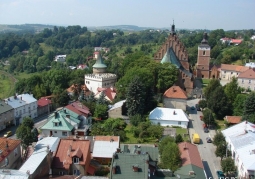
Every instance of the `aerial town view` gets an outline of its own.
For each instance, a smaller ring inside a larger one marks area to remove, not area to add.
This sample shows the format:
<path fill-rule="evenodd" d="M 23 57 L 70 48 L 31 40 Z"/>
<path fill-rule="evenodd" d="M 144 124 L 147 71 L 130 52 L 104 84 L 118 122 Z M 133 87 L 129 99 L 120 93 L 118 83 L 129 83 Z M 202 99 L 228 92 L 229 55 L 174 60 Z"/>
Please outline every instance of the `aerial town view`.
<path fill-rule="evenodd" d="M 164 0 L 160 1 L 152 0 L 118 0 L 0 0 L 0 179 L 255 179 L 255 20 L 255 0 L 218 0 L 212 1 L 192 0 Z"/>

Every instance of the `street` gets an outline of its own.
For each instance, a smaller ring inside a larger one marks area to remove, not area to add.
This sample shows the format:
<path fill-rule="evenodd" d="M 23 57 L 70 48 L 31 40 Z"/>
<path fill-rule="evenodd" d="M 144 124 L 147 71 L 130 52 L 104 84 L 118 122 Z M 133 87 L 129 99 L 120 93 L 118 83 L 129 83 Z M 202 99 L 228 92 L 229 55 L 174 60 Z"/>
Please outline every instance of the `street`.
<path fill-rule="evenodd" d="M 220 159 L 215 156 L 215 152 L 216 148 L 212 143 L 207 143 L 206 141 L 206 137 L 210 137 L 212 140 L 216 133 L 215 130 L 210 129 L 208 134 L 203 131 L 203 121 L 200 120 L 200 115 L 201 117 L 202 113 L 203 112 L 195 110 L 191 110 L 190 107 L 193 106 L 198 103 L 199 99 L 192 99 L 194 100 L 190 100 L 187 102 L 189 113 L 190 111 L 190 117 L 191 121 L 189 127 L 189 133 L 192 141 L 192 134 L 197 133 L 199 134 L 200 138 L 200 144 L 197 145 L 204 167 L 205 171 L 207 175 L 207 178 L 212 177 L 217 178 L 217 176 L 216 171 L 221 169 L 220 160 Z"/>

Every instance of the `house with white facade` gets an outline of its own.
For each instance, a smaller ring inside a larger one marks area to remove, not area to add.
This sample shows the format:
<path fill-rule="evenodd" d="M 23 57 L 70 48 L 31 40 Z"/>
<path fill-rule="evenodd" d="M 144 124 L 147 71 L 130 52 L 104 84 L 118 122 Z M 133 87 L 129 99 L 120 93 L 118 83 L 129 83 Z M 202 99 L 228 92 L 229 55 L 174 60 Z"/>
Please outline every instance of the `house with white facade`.
<path fill-rule="evenodd" d="M 156 125 L 160 124 L 162 126 L 170 126 L 168 127 L 174 126 L 178 126 L 183 128 L 187 128 L 188 126 L 189 119 L 187 114 L 181 109 L 166 108 L 158 107 L 156 108 L 150 112 L 149 116 L 149 120 L 154 124 Z"/>
<path fill-rule="evenodd" d="M 237 167 L 239 177 L 241 177 L 248 178 L 252 176 L 253 178 L 255 175 L 255 125 L 249 122 L 245 121 L 243 122 L 228 128 L 222 131 L 223 134 L 228 145 L 228 149 L 231 151 L 231 155 L 234 160 Z"/>
<path fill-rule="evenodd" d="M 66 58 L 66 55 L 57 55 L 56 57 L 55 55 L 55 60 L 53 61 L 59 62 L 63 62 L 61 63 L 65 62 Z"/>
<path fill-rule="evenodd" d="M 221 64 L 220 76 L 221 80 L 224 80 L 231 81 L 232 78 L 235 77 L 237 78 L 240 74 L 241 73 L 249 69 L 249 67 L 236 65 L 226 64 Z"/>
<path fill-rule="evenodd" d="M 241 73 L 238 77 L 238 85 L 243 88 L 246 89 L 255 90 L 255 68 L 249 68 L 249 69 Z"/>
<path fill-rule="evenodd" d="M 34 98 L 32 94 L 21 94 L 19 95 L 12 96 L 10 97 L 5 99 L 6 104 L 10 105 L 14 110 L 14 118 L 15 116 L 14 123 L 15 125 L 19 125 L 24 120 L 22 119 L 26 117 L 30 117 L 33 119 L 37 117 L 37 99 Z"/>
<path fill-rule="evenodd" d="M 89 90 L 96 94 L 97 94 L 98 90 L 96 89 L 101 88 L 105 88 L 114 87 L 116 82 L 117 82 L 117 75 L 115 74 L 110 73 L 106 73 L 106 69 L 107 67 L 104 63 L 102 58 L 100 54 L 99 54 L 97 58 L 96 62 L 93 66 L 93 74 L 86 74 L 85 77 L 85 84 Z"/>
<path fill-rule="evenodd" d="M 250 62 L 248 63 L 245 64 L 246 67 L 255 68 L 255 62 Z"/>

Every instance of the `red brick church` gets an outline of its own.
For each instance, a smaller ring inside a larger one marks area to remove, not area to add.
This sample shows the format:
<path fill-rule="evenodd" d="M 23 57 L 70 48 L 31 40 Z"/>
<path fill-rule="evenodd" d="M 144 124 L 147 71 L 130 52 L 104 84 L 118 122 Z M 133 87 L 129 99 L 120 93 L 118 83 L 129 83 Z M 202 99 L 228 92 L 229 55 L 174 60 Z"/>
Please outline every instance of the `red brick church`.
<path fill-rule="evenodd" d="M 190 69 L 190 65 L 188 59 L 188 55 L 186 50 L 184 46 L 176 34 L 175 30 L 175 26 L 173 23 L 171 30 L 171 32 L 167 39 L 160 48 L 154 55 L 154 59 L 159 62 L 163 63 L 168 62 L 173 64 L 176 65 L 180 72 L 179 75 L 178 80 L 176 85 L 180 86 L 185 92 L 186 90 L 187 94 L 191 94 L 193 90 L 194 85 L 193 82 L 193 77 L 192 73 Z"/>

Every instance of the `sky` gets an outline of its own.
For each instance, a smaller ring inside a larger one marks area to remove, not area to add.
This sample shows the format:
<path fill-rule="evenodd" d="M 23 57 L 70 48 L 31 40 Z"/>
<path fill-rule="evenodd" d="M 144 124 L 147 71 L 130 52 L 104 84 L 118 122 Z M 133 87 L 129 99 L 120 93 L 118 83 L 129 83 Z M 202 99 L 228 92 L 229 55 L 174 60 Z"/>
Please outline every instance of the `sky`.
<path fill-rule="evenodd" d="M 255 29 L 255 0 L 125 0 L 127 1 L 121 0 L 0 0 L 0 24 L 38 24 L 59 25 L 63 26 L 72 25 L 77 25 L 89 27 L 94 26 L 130 25 L 134 25 L 142 27 L 150 27 L 157 28 L 170 27 L 174 21 L 177 29 L 207 29 L 212 30 L 219 29 L 230 30 L 251 29 Z"/>

